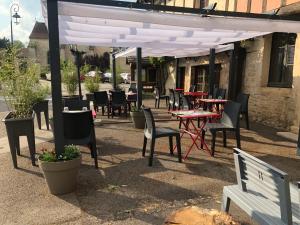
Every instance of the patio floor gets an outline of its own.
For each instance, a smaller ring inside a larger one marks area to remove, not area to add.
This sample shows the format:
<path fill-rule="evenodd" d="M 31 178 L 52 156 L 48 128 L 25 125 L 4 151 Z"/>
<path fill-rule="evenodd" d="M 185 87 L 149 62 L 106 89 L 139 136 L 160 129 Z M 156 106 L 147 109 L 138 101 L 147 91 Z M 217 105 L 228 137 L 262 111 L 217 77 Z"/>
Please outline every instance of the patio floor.
<path fill-rule="evenodd" d="M 102 125 L 96 125 L 97 144 L 100 151 L 99 164 L 99 170 L 94 169 L 92 160 L 87 149 L 83 147 L 83 162 L 81 167 L 77 191 L 71 194 L 57 197 L 49 194 L 44 180 L 38 167 L 32 167 L 26 149 L 22 149 L 22 157 L 17 158 L 21 169 L 13 169 L 9 152 L 0 154 L 0 224 L 68 224 L 72 225 L 83 224 L 109 224 L 113 225 L 122 224 L 162 224 L 166 216 L 171 212 L 181 207 L 189 205 L 196 205 L 200 207 L 220 209 L 223 186 L 234 183 L 236 179 L 233 161 L 232 148 L 236 146 L 233 136 L 228 135 L 228 147 L 223 149 L 221 137 L 217 138 L 216 157 L 212 158 L 205 153 L 197 150 L 192 151 L 189 158 L 181 164 L 177 162 L 176 153 L 174 157 L 168 155 L 168 139 L 160 139 L 156 145 L 156 152 L 152 168 L 148 167 L 148 157 L 142 158 L 141 151 L 143 139 L 143 131 L 132 128 L 132 124 L 123 118 L 111 120 L 100 116 L 103 120 Z M 241 129 L 242 149 L 289 173 L 292 181 L 300 180 L 300 157 L 296 157 L 296 144 L 276 135 L 277 130 L 257 124 L 252 123 L 251 130 Z M 230 212 L 236 220 L 244 224 L 256 224 L 242 211 L 232 204 Z M 171 118 L 162 102 L 163 107 L 159 110 L 155 110 L 155 118 L 160 120 Z M 158 122 L 158 126 L 178 127 L 178 120 Z M 186 137 L 182 142 L 182 149 L 184 153 L 191 141 Z M 42 146 L 51 148 L 54 144 L 47 142 L 37 146 L 38 151 Z M 147 100 L 144 105 L 153 107 L 153 101 Z"/>

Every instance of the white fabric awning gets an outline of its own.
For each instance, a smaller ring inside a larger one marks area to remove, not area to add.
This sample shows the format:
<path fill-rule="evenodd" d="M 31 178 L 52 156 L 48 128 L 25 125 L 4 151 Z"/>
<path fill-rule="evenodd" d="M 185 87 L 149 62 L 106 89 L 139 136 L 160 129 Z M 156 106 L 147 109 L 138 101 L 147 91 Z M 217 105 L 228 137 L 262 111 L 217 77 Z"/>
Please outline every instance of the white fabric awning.
<path fill-rule="evenodd" d="M 211 49 L 207 48 L 200 49 L 198 48 L 178 49 L 170 48 L 163 48 L 159 49 L 149 48 L 143 48 L 142 53 L 143 57 L 154 57 L 171 56 L 175 56 L 176 58 L 187 57 L 198 56 L 202 56 L 209 55 Z M 120 52 L 115 55 L 115 58 L 125 57 L 132 56 L 136 56 L 136 48 L 129 48 L 124 51 Z M 215 48 L 216 53 L 224 52 L 225 51 L 231 50 L 235 47 L 234 46 L 233 44 L 230 44 L 226 45 L 220 45 Z"/>
<path fill-rule="evenodd" d="M 215 16 L 203 17 L 198 15 L 158 12 L 144 10 L 93 5 L 65 2 L 58 1 L 58 6 L 59 22 L 60 44 L 72 44 L 96 46 L 143 48 L 143 56 L 148 48 L 149 55 L 157 52 L 158 56 L 165 52 L 168 56 L 173 50 L 173 56 L 200 54 L 202 52 L 207 52 L 209 48 L 216 48 L 220 45 L 248 39 L 274 32 L 291 32 L 296 33 L 300 32 L 300 22 L 247 18 L 238 18 Z M 43 14 L 47 25 L 47 9 L 45 0 L 41 0 Z"/>

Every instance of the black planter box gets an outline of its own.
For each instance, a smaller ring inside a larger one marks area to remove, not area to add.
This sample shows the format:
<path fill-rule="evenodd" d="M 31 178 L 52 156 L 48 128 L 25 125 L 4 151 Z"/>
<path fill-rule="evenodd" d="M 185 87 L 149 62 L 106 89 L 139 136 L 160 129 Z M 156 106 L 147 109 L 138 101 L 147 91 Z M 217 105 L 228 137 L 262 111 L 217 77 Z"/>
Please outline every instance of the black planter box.
<path fill-rule="evenodd" d="M 50 101 L 46 100 L 43 100 L 43 101 L 36 103 L 33 107 L 34 112 L 36 113 L 38 125 L 39 129 L 41 129 L 41 112 L 44 112 L 44 114 L 47 130 L 49 130 L 49 111 L 48 102 Z"/>
<path fill-rule="evenodd" d="M 33 165 L 35 165 L 35 155 L 36 151 L 35 146 L 34 125 L 34 114 L 33 112 L 31 117 L 26 119 L 18 119 L 12 118 L 12 112 L 8 113 L 6 117 L 2 120 L 5 124 L 8 138 L 10 149 L 11 154 L 13 162 L 14 168 L 18 168 L 17 163 L 17 155 L 20 155 L 20 148 L 19 137 L 22 136 L 27 136 L 28 144 L 29 147 L 32 164 Z"/>

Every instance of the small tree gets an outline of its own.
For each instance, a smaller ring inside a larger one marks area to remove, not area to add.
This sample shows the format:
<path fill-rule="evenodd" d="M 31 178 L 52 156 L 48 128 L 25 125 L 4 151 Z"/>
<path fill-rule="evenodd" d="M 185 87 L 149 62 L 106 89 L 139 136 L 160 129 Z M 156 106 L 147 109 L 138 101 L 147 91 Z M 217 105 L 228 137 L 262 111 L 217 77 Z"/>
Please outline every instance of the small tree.
<path fill-rule="evenodd" d="M 9 39 L 8 39 L 4 37 L 2 38 L 0 38 L 0 49 L 5 49 L 9 47 L 10 46 L 10 42 Z"/>
<path fill-rule="evenodd" d="M 43 87 L 39 82 L 39 71 L 37 65 L 30 61 L 25 61 L 18 58 L 18 51 L 14 48 L 8 48 L 5 52 L 4 56 L 0 62 L 0 81 L 2 85 L 1 93 L 5 98 L 5 100 L 9 108 L 13 113 L 13 118 L 29 118 L 32 112 L 34 104 L 44 99 L 49 92 L 48 87 Z"/>
<path fill-rule="evenodd" d="M 109 53 L 106 52 L 102 54 L 104 55 L 93 54 L 95 55 L 89 55 L 89 54 L 84 56 L 82 62 L 83 60 L 82 64 L 87 64 L 91 66 L 91 69 L 95 69 L 97 68 L 103 73 L 107 71 L 110 67 L 110 58 Z"/>
<path fill-rule="evenodd" d="M 62 71 L 62 81 L 69 95 L 75 95 L 76 92 L 78 87 L 78 79 L 76 70 L 76 66 L 69 60 L 67 61 L 66 61 L 61 65 Z"/>

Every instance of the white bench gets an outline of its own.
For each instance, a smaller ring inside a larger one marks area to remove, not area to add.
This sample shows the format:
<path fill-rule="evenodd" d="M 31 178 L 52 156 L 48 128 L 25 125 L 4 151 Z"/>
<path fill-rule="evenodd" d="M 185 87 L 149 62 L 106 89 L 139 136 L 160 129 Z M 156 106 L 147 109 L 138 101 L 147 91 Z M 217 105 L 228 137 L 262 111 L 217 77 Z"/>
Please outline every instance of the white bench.
<path fill-rule="evenodd" d="M 300 225 L 300 200 L 299 189 L 294 185 L 289 183 L 289 178 L 286 173 L 238 149 L 234 149 L 234 157 L 237 179 L 238 185 L 225 186 L 223 190 L 223 195 L 222 210 L 228 212 L 229 210 L 231 200 L 247 213 L 250 216 L 261 225 Z"/>

